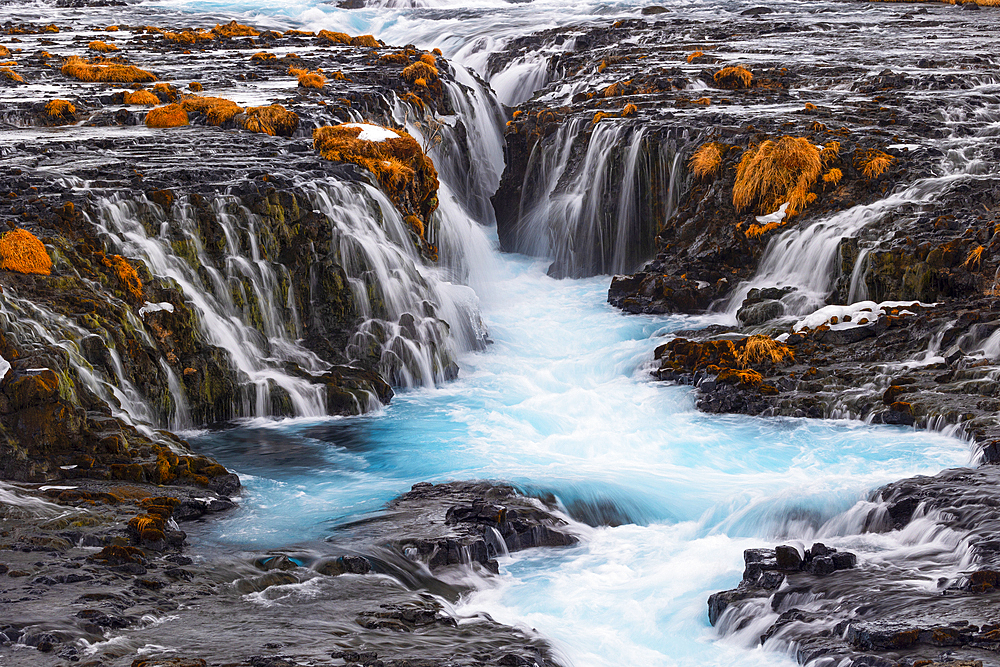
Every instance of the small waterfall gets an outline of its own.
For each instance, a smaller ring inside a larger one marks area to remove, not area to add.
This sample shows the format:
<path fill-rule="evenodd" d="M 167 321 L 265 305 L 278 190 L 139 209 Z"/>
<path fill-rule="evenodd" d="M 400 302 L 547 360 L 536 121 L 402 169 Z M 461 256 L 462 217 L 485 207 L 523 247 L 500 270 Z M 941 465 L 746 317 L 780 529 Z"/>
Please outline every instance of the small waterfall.
<path fill-rule="evenodd" d="M 654 144 L 643 129 L 627 123 L 601 121 L 590 132 L 585 155 L 578 164 L 571 164 L 575 146 L 592 123 L 576 117 L 556 131 L 555 141 L 536 144 L 529 159 L 524 177 L 513 251 L 554 258 L 553 275 L 576 277 L 591 275 L 628 272 L 637 268 L 650 252 L 655 223 L 646 207 L 660 215 L 671 208 L 669 194 L 660 213 L 660 193 L 671 191 L 672 178 L 665 174 L 672 172 L 677 159 L 664 160 L 664 144 Z"/>
<path fill-rule="evenodd" d="M 871 204 L 854 206 L 803 228 L 794 227 L 774 237 L 767 246 L 754 278 L 738 285 L 722 309 L 734 317 L 750 290 L 756 288 L 793 286 L 796 290 L 782 298 L 786 314 L 800 316 L 814 311 L 824 305 L 838 274 L 837 257 L 841 240 L 853 236 L 888 213 L 904 205 L 926 203 L 932 200 L 951 184 L 968 176 L 964 174 L 952 174 L 938 178 L 923 179 L 903 190 Z"/>
<path fill-rule="evenodd" d="M 853 304 L 859 301 L 865 301 L 869 300 L 869 296 L 866 282 L 866 278 L 870 267 L 870 248 L 865 248 L 860 250 L 859 254 L 853 268 L 850 282 L 848 302 Z"/>

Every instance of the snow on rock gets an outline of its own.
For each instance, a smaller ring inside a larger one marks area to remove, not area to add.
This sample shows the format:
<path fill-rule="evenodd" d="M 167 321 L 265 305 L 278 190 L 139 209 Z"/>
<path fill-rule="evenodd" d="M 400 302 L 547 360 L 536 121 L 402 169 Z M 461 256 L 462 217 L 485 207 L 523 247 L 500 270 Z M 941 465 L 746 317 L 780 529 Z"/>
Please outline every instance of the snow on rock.
<path fill-rule="evenodd" d="M 800 320 L 793 327 L 793 331 L 797 332 L 807 329 L 814 329 L 820 326 L 829 325 L 831 329 L 838 330 L 873 323 L 881 316 L 894 309 L 909 308 L 929 308 L 937 304 L 926 304 L 915 301 L 886 301 L 879 303 L 872 301 L 861 301 L 850 305 L 831 305 L 821 308 Z M 913 315 L 912 310 L 899 310 L 898 315 Z M 837 324 L 830 324 L 833 317 L 837 318 Z"/>
<path fill-rule="evenodd" d="M 161 311 L 174 312 L 174 304 L 167 302 L 152 303 L 147 301 L 139 310 L 139 316 L 141 317 L 147 315 L 145 314 Z"/>
<path fill-rule="evenodd" d="M 346 123 L 341 127 L 361 128 L 362 132 L 358 135 L 358 139 L 363 141 L 380 142 L 393 138 L 398 138 L 400 135 L 396 132 L 387 128 L 375 125 L 359 123 Z"/>
<path fill-rule="evenodd" d="M 6 377 L 11 368 L 11 364 L 7 360 L 0 356 L 0 380 Z"/>
<path fill-rule="evenodd" d="M 756 216 L 756 222 L 760 224 L 779 223 L 786 217 L 786 210 L 790 203 L 786 202 L 781 205 L 778 210 L 770 214 L 762 216 Z"/>

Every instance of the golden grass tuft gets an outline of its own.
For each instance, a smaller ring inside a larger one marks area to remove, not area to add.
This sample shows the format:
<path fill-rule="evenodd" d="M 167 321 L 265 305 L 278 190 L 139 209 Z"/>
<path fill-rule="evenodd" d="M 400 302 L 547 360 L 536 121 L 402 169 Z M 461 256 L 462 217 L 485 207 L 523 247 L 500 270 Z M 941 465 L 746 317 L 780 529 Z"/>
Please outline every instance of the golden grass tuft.
<path fill-rule="evenodd" d="M 350 45 L 360 47 L 377 48 L 379 44 L 373 35 L 361 35 L 356 37 L 351 38 Z"/>
<path fill-rule="evenodd" d="M 437 61 L 436 56 L 430 53 L 425 53 L 420 56 L 419 60 L 433 67 L 436 67 Z"/>
<path fill-rule="evenodd" d="M 48 33 L 60 33 L 60 28 L 54 24 L 44 26 L 43 32 Z"/>
<path fill-rule="evenodd" d="M 123 286 L 130 294 L 136 298 L 141 298 L 143 293 L 143 286 L 136 270 L 126 259 L 119 255 L 103 256 L 102 261 L 104 265 L 113 270 Z"/>
<path fill-rule="evenodd" d="M 145 90 L 140 90 L 133 92 L 124 91 L 123 98 L 123 103 L 127 105 L 131 105 L 154 106 L 160 103 L 159 98 L 152 92 Z"/>
<path fill-rule="evenodd" d="M 151 128 L 171 128 L 189 125 L 188 115 L 180 104 L 171 104 L 150 110 L 146 117 L 145 124 Z"/>
<path fill-rule="evenodd" d="M 704 55 L 703 51 L 698 50 L 689 54 L 686 58 L 686 63 L 692 63 L 696 59 Z"/>
<path fill-rule="evenodd" d="M 638 112 L 638 107 L 632 103 L 626 104 L 621 113 L 622 117 L 631 117 L 635 116 Z"/>
<path fill-rule="evenodd" d="M 203 90 L 203 86 L 200 82 L 194 81 L 188 84 L 189 90 L 196 92 L 200 92 Z"/>
<path fill-rule="evenodd" d="M 119 50 L 117 46 L 98 40 L 89 42 L 88 47 L 89 49 L 103 53 L 117 51 Z"/>
<path fill-rule="evenodd" d="M 709 142 L 699 147 L 694 153 L 688 162 L 690 170 L 699 178 L 703 178 L 714 175 L 722 164 L 723 148 L 722 144 L 715 142 Z"/>
<path fill-rule="evenodd" d="M 434 48 L 432 51 L 433 54 L 437 56 L 443 56 L 443 51 L 439 48 Z"/>
<path fill-rule="evenodd" d="M 229 121 L 238 114 L 243 113 L 244 109 L 230 100 L 224 98 L 196 96 L 192 95 L 183 97 L 180 103 L 185 112 L 205 115 L 208 123 L 215 126 L 219 126 Z"/>
<path fill-rule="evenodd" d="M 428 80 L 433 81 L 437 81 L 439 76 L 438 70 L 434 67 L 422 61 L 418 61 L 403 69 L 400 74 L 401 79 L 406 82 L 415 85 L 420 85 L 416 82 L 422 78 L 425 82 L 424 86 Z"/>
<path fill-rule="evenodd" d="M 702 97 L 692 101 L 692 104 L 702 105 L 707 106 L 711 105 L 711 97 Z"/>
<path fill-rule="evenodd" d="M 767 214 L 777 210 L 782 203 L 789 202 L 786 211 L 788 218 L 800 212 L 817 197 L 809 191 L 822 173 L 822 163 L 819 150 L 808 139 L 785 136 L 776 141 L 768 140 L 745 151 L 738 166 L 733 192 L 733 203 L 738 212 L 756 203 L 760 212 Z"/>
<path fill-rule="evenodd" d="M 836 185 L 839 183 L 843 176 L 842 171 L 838 168 L 831 169 L 823 175 L 822 180 L 826 183 L 830 183 Z"/>
<path fill-rule="evenodd" d="M 233 20 L 227 24 L 218 24 L 210 31 L 221 37 L 225 37 L 229 38 L 236 37 L 255 37 L 260 35 L 260 32 L 251 26 L 239 24 L 237 21 Z"/>
<path fill-rule="evenodd" d="M 309 73 L 298 78 L 298 86 L 303 88 L 318 89 L 322 89 L 326 83 L 326 79 L 323 75 L 316 73 Z"/>
<path fill-rule="evenodd" d="M 398 52 L 385 54 L 379 57 L 379 63 L 400 64 L 407 65 L 410 63 L 410 59 L 406 54 L 406 52 Z"/>
<path fill-rule="evenodd" d="M 107 32 L 115 32 L 119 31 L 119 29 L 117 25 L 111 25 L 113 26 L 108 26 L 104 29 L 106 33 Z"/>
<path fill-rule="evenodd" d="M 165 40 L 187 46 L 193 45 L 200 41 L 212 41 L 217 38 L 214 33 L 209 31 L 199 30 L 197 32 L 186 30 L 179 33 L 175 32 L 164 32 L 163 36 Z"/>
<path fill-rule="evenodd" d="M 62 117 L 74 115 L 76 111 L 75 107 L 70 101 L 59 99 L 54 99 L 46 104 L 45 109 L 49 117 Z"/>
<path fill-rule="evenodd" d="M 71 56 L 66 60 L 61 69 L 63 74 L 85 82 L 141 83 L 156 81 L 156 76 L 149 72 L 131 65 L 124 65 L 113 63 L 103 65 L 86 63 L 83 59 L 77 56 Z"/>
<path fill-rule="evenodd" d="M 859 159 L 856 165 L 863 173 L 865 177 L 871 179 L 879 177 L 887 171 L 894 160 L 893 156 L 877 150 L 868 150 Z"/>
<path fill-rule="evenodd" d="M 962 265 L 965 268 L 970 271 L 977 270 L 981 267 L 982 258 L 985 248 L 981 245 L 979 245 L 971 251 Z"/>
<path fill-rule="evenodd" d="M 19 74 L 13 70 L 7 67 L 0 67 L 0 75 L 8 79 L 17 83 L 25 83 L 23 77 Z"/>
<path fill-rule="evenodd" d="M 294 29 L 286 31 L 285 35 L 291 36 L 310 37 L 315 36 L 315 33 L 310 31 L 303 31 Z"/>
<path fill-rule="evenodd" d="M 11 52 L 9 50 L 6 46 L 0 45 L 0 57 L 6 58 L 11 56 Z"/>
<path fill-rule="evenodd" d="M 252 62 L 263 62 L 267 61 L 276 60 L 276 55 L 272 53 L 263 51 L 254 54 L 250 57 Z"/>
<path fill-rule="evenodd" d="M 761 224 L 754 222 L 745 230 L 745 236 L 750 239 L 757 239 L 777 229 L 786 225 L 789 221 L 787 219 L 780 222 L 772 222 L 761 225 Z"/>
<path fill-rule="evenodd" d="M 42 242 L 35 236 L 26 230 L 18 229 L 6 233 L 0 239 L 0 269 L 10 271 L 27 274 L 50 275 L 52 263 Z"/>
<path fill-rule="evenodd" d="M 728 66 L 720 70 L 713 75 L 713 79 L 716 85 L 721 88 L 734 90 L 750 88 L 752 82 L 753 76 L 751 72 L 742 66 Z"/>
<path fill-rule="evenodd" d="M 818 107 L 814 104 L 809 102 L 806 102 L 804 106 L 805 111 L 810 111 L 818 109 L 816 108 Z"/>
<path fill-rule="evenodd" d="M 794 361 L 794 352 L 786 344 L 778 342 L 766 335 L 759 334 L 747 337 L 743 346 L 737 353 L 738 359 L 743 367 L 767 361 L 775 365 L 787 361 Z"/>
<path fill-rule="evenodd" d="M 351 45 L 351 37 L 345 33 L 339 32 L 333 32 L 325 30 L 321 30 L 317 36 L 318 41 L 336 44 Z"/>
<path fill-rule="evenodd" d="M 249 131 L 266 134 L 273 136 L 291 136 L 299 126 L 299 118 L 297 114 L 278 104 L 273 104 L 266 107 L 249 107 L 244 110 L 245 116 L 240 122 L 242 128 Z"/>
<path fill-rule="evenodd" d="M 426 219 L 437 206 L 436 194 L 439 184 L 436 171 L 430 158 L 424 154 L 418 142 L 406 132 L 393 130 L 400 136 L 377 142 L 360 140 L 361 128 L 340 125 L 316 128 L 313 133 L 314 145 L 326 160 L 353 163 L 371 172 L 396 206 L 408 214 Z"/>
<path fill-rule="evenodd" d="M 824 165 L 838 158 L 841 145 L 839 141 L 831 141 L 826 143 L 820 153 L 821 159 Z"/>

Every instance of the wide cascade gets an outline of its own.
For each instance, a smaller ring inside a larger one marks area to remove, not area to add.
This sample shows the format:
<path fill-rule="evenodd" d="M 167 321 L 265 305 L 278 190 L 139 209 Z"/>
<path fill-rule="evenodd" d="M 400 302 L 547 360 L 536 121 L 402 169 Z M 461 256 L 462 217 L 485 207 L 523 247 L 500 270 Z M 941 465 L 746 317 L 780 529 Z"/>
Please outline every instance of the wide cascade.
<path fill-rule="evenodd" d="M 981 667 L 995 657 L 1000 636 L 993 607 L 1000 587 L 1000 421 L 1000 179 L 996 12 L 988 4 L 778 3 L 447 0 L 166 0 L 136 3 L 43 1 L 0 9 L 0 186 L 0 351 L 0 665 L 90 664 L 95 666 L 576 667 L 646 666 Z"/>

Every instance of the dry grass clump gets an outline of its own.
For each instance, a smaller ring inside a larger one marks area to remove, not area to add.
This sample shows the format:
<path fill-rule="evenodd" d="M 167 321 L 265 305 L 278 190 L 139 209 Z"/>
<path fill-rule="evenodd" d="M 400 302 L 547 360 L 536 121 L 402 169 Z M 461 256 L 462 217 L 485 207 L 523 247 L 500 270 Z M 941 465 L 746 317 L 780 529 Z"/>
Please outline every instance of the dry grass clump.
<path fill-rule="evenodd" d="M 817 107 L 814 103 L 806 102 L 804 106 L 804 110 L 808 111 L 812 111 L 817 109 Z"/>
<path fill-rule="evenodd" d="M 695 59 L 700 57 L 704 55 L 703 51 L 698 50 L 693 52 L 686 57 L 686 62 L 690 63 L 694 61 Z"/>
<path fill-rule="evenodd" d="M 266 107 L 249 107 L 244 110 L 245 118 L 239 121 L 242 128 L 248 131 L 267 134 L 273 136 L 291 136 L 299 126 L 299 118 L 297 114 L 278 104 L 273 104 Z"/>
<path fill-rule="evenodd" d="M 142 283 L 135 268 L 124 258 L 120 255 L 102 256 L 102 261 L 105 266 L 112 269 L 126 290 L 136 298 L 141 298 L 143 291 Z"/>
<path fill-rule="evenodd" d="M 316 128 L 313 133 L 314 145 L 326 160 L 353 163 L 371 172 L 396 206 L 405 213 L 426 219 L 437 206 L 436 194 L 439 185 L 436 171 L 430 158 L 424 154 L 418 142 L 410 135 L 401 131 L 393 131 L 400 135 L 377 142 L 358 139 L 362 128 L 339 125 Z"/>
<path fill-rule="evenodd" d="M 118 26 L 114 25 L 110 26 L 108 26 L 104 29 L 106 33 L 107 32 L 115 32 L 119 31 L 119 30 Z"/>
<path fill-rule="evenodd" d="M 2 76 L 9 80 L 13 81 L 17 83 L 25 83 L 23 77 L 9 67 L 0 67 L 0 76 Z"/>
<path fill-rule="evenodd" d="M 707 106 L 711 105 L 711 97 L 702 97 L 690 102 L 693 104 L 695 104 Z"/>
<path fill-rule="evenodd" d="M 27 274 L 50 275 L 52 263 L 41 241 L 27 230 L 18 229 L 6 233 L 0 239 L 0 269 L 10 271 Z"/>
<path fill-rule="evenodd" d="M 318 73 L 308 73 L 299 77 L 298 78 L 298 86 L 303 88 L 322 89 L 326 82 L 326 78 L 322 75 Z"/>
<path fill-rule="evenodd" d="M 230 100 L 224 98 L 196 96 L 192 95 L 183 97 L 180 103 L 185 112 L 205 115 L 208 123 L 215 126 L 219 126 L 229 121 L 235 116 L 243 112 L 243 108 Z"/>
<path fill-rule="evenodd" d="M 740 370 L 730 369 L 726 368 L 721 370 L 716 378 L 718 382 L 729 384 L 736 384 L 743 388 L 760 388 L 763 384 L 763 376 L 758 372 L 752 369 Z"/>
<path fill-rule="evenodd" d="M 823 175 L 822 180 L 827 183 L 832 183 L 830 184 L 837 185 L 843 177 L 842 171 L 838 168 L 831 169 Z"/>
<path fill-rule="evenodd" d="M 636 115 L 638 111 L 638 107 L 632 103 L 626 104 L 621 113 L 622 117 L 632 117 Z"/>
<path fill-rule="evenodd" d="M 728 66 L 720 70 L 713 75 L 713 79 L 716 85 L 721 88 L 736 90 L 749 88 L 752 82 L 753 76 L 751 72 L 742 66 Z"/>
<path fill-rule="evenodd" d="M 76 111 L 75 107 L 70 101 L 59 99 L 54 99 L 46 104 L 45 109 L 49 117 L 62 117 L 74 115 Z"/>
<path fill-rule="evenodd" d="M 436 56 L 430 53 L 425 53 L 420 56 L 419 60 L 433 67 L 436 67 Z"/>
<path fill-rule="evenodd" d="M 171 104 L 165 106 L 154 108 L 147 114 L 145 122 L 148 128 L 171 128 L 189 125 L 188 115 L 180 104 Z"/>
<path fill-rule="evenodd" d="M 87 82 L 144 83 L 156 81 L 157 77 L 151 73 L 134 66 L 112 63 L 103 65 L 97 64 L 89 64 L 77 56 L 71 56 L 66 60 L 61 69 L 62 74 Z"/>
<path fill-rule="evenodd" d="M 315 33 L 310 31 L 304 31 L 292 29 L 293 30 L 289 30 L 284 33 L 288 36 L 293 36 L 310 37 L 315 36 Z"/>
<path fill-rule="evenodd" d="M 276 55 L 272 53 L 263 51 L 254 54 L 250 57 L 252 62 L 263 62 L 277 59 L 276 58 Z"/>
<path fill-rule="evenodd" d="M 831 141 L 826 143 L 820 153 L 821 159 L 824 165 L 838 158 L 841 145 L 839 141 Z"/>
<path fill-rule="evenodd" d="M 319 41 L 333 44 L 351 45 L 351 37 L 345 33 L 339 32 L 333 32 L 326 30 L 322 30 L 318 33 L 317 38 Z"/>
<path fill-rule="evenodd" d="M 822 163 L 819 150 L 808 139 L 785 136 L 776 142 L 769 140 L 747 149 L 738 165 L 733 194 L 733 204 L 739 212 L 756 203 L 760 211 L 765 214 L 777 210 L 782 203 L 789 202 L 786 212 L 789 217 L 798 213 L 817 197 L 809 191 L 822 173 Z"/>
<path fill-rule="evenodd" d="M 0 57 L 10 57 L 11 53 L 8 48 L 2 45 L 0 45 Z"/>
<path fill-rule="evenodd" d="M 607 113 L 599 111 L 594 115 L 592 120 L 592 124 L 596 124 L 605 118 L 611 117 Z"/>
<path fill-rule="evenodd" d="M 154 106 L 160 103 L 159 98 L 152 92 L 145 90 L 140 90 L 133 92 L 124 91 L 123 98 L 123 103 L 127 105 L 135 105 Z"/>
<path fill-rule="evenodd" d="M 370 35 L 362 35 L 351 38 L 350 45 L 355 46 L 373 48 L 377 48 L 379 45 L 378 41 L 373 37 L 375 36 L 368 34 Z"/>
<path fill-rule="evenodd" d="M 716 142 L 709 142 L 698 148 L 689 160 L 689 166 L 693 173 L 699 178 L 703 178 L 714 175 L 721 165 L 723 156 L 723 145 Z"/>
<path fill-rule="evenodd" d="M 217 37 L 212 32 L 200 30 L 196 32 L 185 30 L 179 33 L 175 32 L 164 32 L 163 36 L 165 40 L 187 46 L 193 45 L 200 41 L 212 41 Z"/>
<path fill-rule="evenodd" d="M 239 24 L 237 21 L 233 20 L 227 24 L 218 24 L 210 31 L 221 37 L 225 37 L 229 38 L 236 37 L 255 37 L 260 35 L 260 32 L 251 26 Z"/>
<path fill-rule="evenodd" d="M 188 84 L 189 90 L 196 92 L 200 92 L 203 90 L 203 86 L 200 82 L 194 81 Z"/>
<path fill-rule="evenodd" d="M 761 225 L 761 224 L 755 222 L 750 225 L 745 232 L 745 236 L 750 239 L 757 239 L 787 224 L 788 220 L 784 220 L 781 222 L 772 222 Z"/>
<path fill-rule="evenodd" d="M 425 85 L 430 81 L 437 81 L 439 77 L 438 69 L 422 61 L 418 61 L 403 69 L 400 74 L 403 81 L 415 85 L 420 85 L 417 81 L 423 80 Z"/>
<path fill-rule="evenodd" d="M 157 95 L 161 94 L 167 98 L 172 102 L 177 100 L 177 89 L 173 86 L 164 82 L 154 84 L 153 91 Z"/>
<path fill-rule="evenodd" d="M 405 52 L 398 52 L 385 54 L 379 57 L 379 61 L 380 63 L 409 65 L 410 59 Z"/>
<path fill-rule="evenodd" d="M 962 265 L 965 268 L 970 271 L 980 269 L 983 254 L 986 249 L 981 245 L 979 245 L 971 251 Z"/>
<path fill-rule="evenodd" d="M 103 41 L 96 40 L 89 42 L 88 47 L 89 49 L 103 53 L 117 51 L 119 50 L 118 47 L 112 44 L 109 44 Z"/>
<path fill-rule="evenodd" d="M 783 363 L 787 360 L 794 361 L 794 351 L 785 344 L 778 342 L 766 335 L 759 334 L 747 337 L 743 346 L 737 355 L 739 360 L 744 367 L 766 361 L 773 364 Z"/>
<path fill-rule="evenodd" d="M 624 95 L 626 92 L 626 88 L 631 82 L 631 80 L 627 81 L 621 82 L 616 82 L 608 86 L 602 91 L 601 95 L 606 98 L 614 97 Z"/>
<path fill-rule="evenodd" d="M 862 171 L 866 178 L 870 179 L 879 177 L 888 170 L 894 160 L 893 156 L 877 150 L 869 150 L 860 156 L 855 165 Z"/>

